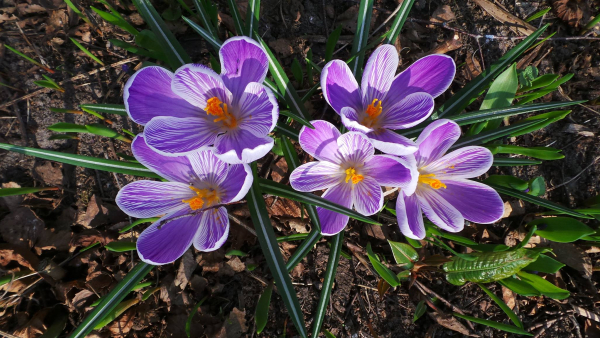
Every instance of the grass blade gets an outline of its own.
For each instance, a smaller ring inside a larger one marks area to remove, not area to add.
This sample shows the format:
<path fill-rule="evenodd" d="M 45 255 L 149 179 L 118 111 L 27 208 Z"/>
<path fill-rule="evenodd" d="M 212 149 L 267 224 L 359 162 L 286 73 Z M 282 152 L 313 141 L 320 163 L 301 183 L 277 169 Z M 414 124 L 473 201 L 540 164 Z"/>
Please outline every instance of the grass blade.
<path fill-rule="evenodd" d="M 96 62 L 102 66 L 104 66 L 104 63 L 94 55 L 86 48 L 77 41 L 74 39 L 70 37 L 70 40 L 81 50 L 87 55 L 91 58 Z"/>
<path fill-rule="evenodd" d="M 157 221 L 161 218 L 157 217 L 152 217 L 154 218 L 149 218 L 139 219 L 133 222 L 129 225 L 120 230 L 119 233 L 124 233 L 128 231 L 134 227 L 140 224 L 147 223 L 152 223 Z"/>
<path fill-rule="evenodd" d="M 258 334 L 260 334 L 266 326 L 268 320 L 269 304 L 270 306 L 271 297 L 274 285 L 272 280 L 265 289 L 261 295 L 258 301 L 255 312 L 256 332 Z"/>
<path fill-rule="evenodd" d="M 140 32 L 135 28 L 128 22 L 121 17 L 101 10 L 92 6 L 89 7 L 95 12 L 103 19 L 109 23 L 119 27 L 122 29 L 135 36 Z"/>
<path fill-rule="evenodd" d="M 361 0 L 358 14 L 356 31 L 353 42 L 351 53 L 353 54 L 364 48 L 367 44 L 373 7 L 373 0 Z M 359 83 L 362 76 L 362 70 L 365 54 L 362 52 L 357 55 L 357 57 L 350 62 L 349 67 Z"/>
<path fill-rule="evenodd" d="M 492 321 L 461 314 L 453 313 L 454 316 L 480 324 L 494 328 L 500 330 L 508 332 L 523 335 L 532 336 L 534 335 L 522 329 L 515 326 L 500 323 Z"/>
<path fill-rule="evenodd" d="M 380 262 L 378 257 L 374 253 L 371 246 L 370 241 L 367 245 L 367 255 L 371 264 L 375 270 L 379 275 L 382 278 L 389 284 L 393 287 L 400 285 L 400 281 L 396 275 L 388 268 Z"/>
<path fill-rule="evenodd" d="M 222 43 L 218 38 L 213 36 L 208 32 L 197 24 L 188 18 L 182 15 L 182 19 L 195 31 L 201 36 L 217 51 L 219 50 L 222 44 Z"/>
<path fill-rule="evenodd" d="M 60 189 L 56 187 L 34 188 L 36 187 L 26 187 L 24 188 L 4 188 L 0 189 L 0 197 L 12 196 L 17 195 L 22 195 L 39 192 L 42 191 L 55 191 Z"/>
<path fill-rule="evenodd" d="M 202 24 L 207 31 L 208 29 L 208 31 L 210 35 L 213 39 L 218 39 L 218 34 L 217 30 L 211 21 L 210 16 L 208 12 L 204 7 L 200 0 L 194 0 L 194 4 L 197 12 Z"/>
<path fill-rule="evenodd" d="M 522 329 L 524 329 L 524 328 L 523 324 L 515 313 L 508 307 L 506 303 L 487 288 L 482 284 L 481 283 L 477 283 L 478 286 L 497 304 L 509 317 L 514 324 L 518 327 Z"/>
<path fill-rule="evenodd" d="M 545 122 L 545 119 L 540 121 L 529 121 L 522 123 L 512 125 L 498 128 L 498 129 L 483 132 L 479 134 L 459 139 L 452 147 L 450 147 L 449 151 L 467 146 L 477 145 L 485 143 L 502 137 L 507 136 L 514 132 L 524 128 L 531 127 L 531 126 Z"/>
<path fill-rule="evenodd" d="M 191 336 L 191 328 L 192 320 L 194 316 L 197 312 L 200 306 L 205 302 L 208 297 L 209 296 L 207 296 L 202 299 L 196 304 L 186 320 L 185 331 L 188 338 L 192 337 Z"/>
<path fill-rule="evenodd" d="M 404 24 L 413 5 L 416 0 L 404 0 L 401 5 L 400 9 L 396 15 L 391 27 L 387 34 L 386 38 L 384 39 L 383 44 L 394 44 L 397 37 L 400 33 Z"/>
<path fill-rule="evenodd" d="M 276 126 L 274 130 L 275 132 L 281 134 L 279 135 L 285 136 L 293 140 L 298 141 L 299 135 L 299 131 L 298 131 L 291 126 L 284 124 L 280 124 Z"/>
<path fill-rule="evenodd" d="M 333 54 L 340 35 L 342 31 L 343 27 L 342 25 L 338 25 L 338 27 L 333 31 L 332 31 L 327 40 L 326 44 L 325 61 L 326 63 L 332 60 L 333 58 Z"/>
<path fill-rule="evenodd" d="M 236 2 L 233 0 L 227 0 L 227 3 L 230 10 L 231 15 L 234 21 L 236 31 L 236 35 L 243 35 L 244 31 L 244 25 L 241 19 L 241 18 Z"/>
<path fill-rule="evenodd" d="M 21 52 L 5 44 L 4 45 L 5 47 L 14 53 L 20 56 L 29 62 L 53 74 L 55 71 L 43 65 L 39 62 L 27 56 Z"/>
<path fill-rule="evenodd" d="M 534 165 L 538 165 L 542 163 L 542 161 L 519 158 L 504 158 L 494 157 L 493 164 L 491 165 L 496 166 L 515 166 Z"/>
<path fill-rule="evenodd" d="M 115 114 L 123 116 L 127 116 L 127 112 L 124 105 L 118 104 L 82 104 L 79 106 L 83 109 L 87 109 L 103 113 Z"/>
<path fill-rule="evenodd" d="M 65 2 L 73 11 L 75 13 L 82 19 L 91 26 L 93 26 L 89 19 L 74 5 L 74 3 L 69 0 L 64 0 Z"/>
<path fill-rule="evenodd" d="M 260 13 L 260 0 L 249 0 L 247 5 L 246 26 L 245 35 L 251 38 L 256 39 L 256 31 L 258 30 L 258 26 Z"/>

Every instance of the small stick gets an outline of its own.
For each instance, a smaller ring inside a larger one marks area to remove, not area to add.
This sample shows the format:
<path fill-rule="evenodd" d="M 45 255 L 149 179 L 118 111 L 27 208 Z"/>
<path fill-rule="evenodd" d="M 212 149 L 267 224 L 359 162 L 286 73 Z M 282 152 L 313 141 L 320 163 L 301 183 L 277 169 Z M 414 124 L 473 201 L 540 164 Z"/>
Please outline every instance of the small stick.
<path fill-rule="evenodd" d="M 423 294 L 428 294 L 433 296 L 437 298 L 454 311 L 460 314 L 465 314 L 461 309 L 452 304 L 448 301 L 432 290 L 428 288 L 420 282 L 417 280 L 415 280 L 415 284 Z M 469 326 L 473 331 L 475 330 L 473 326 L 470 321 L 466 321 Z"/>
<path fill-rule="evenodd" d="M 600 157 L 596 157 L 593 161 L 575 176 L 567 181 L 560 184 L 547 189 L 547 192 L 549 192 L 556 189 L 560 187 L 568 184 L 574 181 L 588 169 L 596 163 L 600 158 Z"/>

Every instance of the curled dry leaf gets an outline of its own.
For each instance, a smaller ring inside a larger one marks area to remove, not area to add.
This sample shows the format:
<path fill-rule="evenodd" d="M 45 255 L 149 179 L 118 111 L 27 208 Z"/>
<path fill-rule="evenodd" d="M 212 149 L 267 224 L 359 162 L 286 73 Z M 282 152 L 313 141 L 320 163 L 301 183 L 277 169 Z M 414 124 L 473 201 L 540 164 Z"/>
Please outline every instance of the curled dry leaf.
<path fill-rule="evenodd" d="M 32 248 L 42 234 L 45 228 L 45 224 L 31 209 L 24 207 L 19 207 L 5 217 L 0 222 L 0 235 L 5 242 L 16 245 L 23 245 Z"/>
<path fill-rule="evenodd" d="M 474 0 L 481 8 L 497 20 L 506 25 L 515 33 L 521 35 L 529 35 L 533 33 L 536 29 L 530 24 L 508 12 L 504 9 L 492 2 L 488 0 Z"/>
<path fill-rule="evenodd" d="M 21 246 L 17 246 L 8 244 L 0 244 L 0 265 L 6 266 L 13 261 L 15 261 L 20 265 L 29 269 L 29 270 L 36 271 L 38 270 L 39 263 L 39 259 L 32 252 Z"/>
<path fill-rule="evenodd" d="M 575 28 L 579 28 L 583 22 L 584 23 L 588 21 L 590 16 L 590 9 L 589 4 L 587 0 L 557 0 L 552 3 L 553 9 L 557 16 L 559 18 L 564 21 L 571 26 Z"/>
<path fill-rule="evenodd" d="M 453 21 L 456 19 L 455 15 L 451 9 L 450 6 L 446 5 L 442 5 L 437 7 L 435 11 L 433 12 L 431 17 L 431 21 L 436 22 L 441 22 L 439 23 Z"/>

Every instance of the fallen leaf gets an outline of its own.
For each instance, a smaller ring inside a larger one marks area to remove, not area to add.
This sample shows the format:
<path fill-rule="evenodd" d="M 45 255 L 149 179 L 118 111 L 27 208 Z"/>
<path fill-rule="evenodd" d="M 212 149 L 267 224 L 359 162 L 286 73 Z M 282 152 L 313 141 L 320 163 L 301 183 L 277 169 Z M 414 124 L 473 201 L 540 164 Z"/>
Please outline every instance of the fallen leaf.
<path fill-rule="evenodd" d="M 241 311 L 237 308 L 233 308 L 229 316 L 228 320 L 225 321 L 223 326 L 226 331 L 226 338 L 235 338 L 242 337 L 248 330 L 246 323 L 245 315 L 245 311 Z"/>
<path fill-rule="evenodd" d="M 108 330 L 112 333 L 112 337 L 125 337 L 129 332 L 132 328 L 135 322 L 134 320 L 138 311 L 135 307 L 128 310 L 112 322 L 107 326 Z"/>
<path fill-rule="evenodd" d="M 233 257 L 233 258 L 229 260 L 226 264 L 232 268 L 232 270 L 238 273 L 244 271 L 245 271 L 246 267 L 244 263 L 241 261 L 239 257 Z"/>
<path fill-rule="evenodd" d="M 77 222 L 87 228 L 94 228 L 100 225 L 108 223 L 116 223 L 127 219 L 126 215 L 117 207 L 113 205 L 102 203 L 101 199 L 94 195 L 93 195 L 89 202 L 85 214 Z"/>
<path fill-rule="evenodd" d="M 183 290 L 185 289 L 189 282 L 193 272 L 197 266 L 194 256 L 191 250 L 187 250 L 182 257 L 177 274 L 174 280 L 174 285 L 179 287 Z"/>
<path fill-rule="evenodd" d="M 16 245 L 23 244 L 31 248 L 42 234 L 45 228 L 44 222 L 36 216 L 36 215 L 31 209 L 24 207 L 20 207 L 15 210 L 3 218 L 0 222 L 0 234 L 5 242 Z"/>
<path fill-rule="evenodd" d="M 29 269 L 33 271 L 37 271 L 39 266 L 39 258 L 26 248 L 22 246 L 18 246 L 7 244 L 0 244 L 0 265 L 6 266 L 13 261 L 15 261 L 20 265 Z"/>
<path fill-rule="evenodd" d="M 591 10 L 589 4 L 586 0 L 557 0 L 552 2 L 552 6 L 558 18 L 564 21 L 571 26 L 575 28 L 580 28 L 582 20 L 585 24 L 589 19 Z"/>
<path fill-rule="evenodd" d="M 454 21 L 456 18 L 450 6 L 446 5 L 440 5 L 442 6 L 438 6 L 431 16 L 431 21 L 440 23 Z"/>
<path fill-rule="evenodd" d="M 506 304 L 511 310 L 515 307 L 516 304 L 514 295 L 513 291 L 503 286 L 502 287 L 502 296 L 503 300 Z"/>
<path fill-rule="evenodd" d="M 435 312 L 428 312 L 428 315 L 433 319 L 440 325 L 446 328 L 460 333 L 466 336 L 477 337 L 477 335 L 473 335 L 456 317 L 446 314 Z"/>
<path fill-rule="evenodd" d="M 277 53 L 281 55 L 283 57 L 287 57 L 293 54 L 294 53 L 292 45 L 290 41 L 286 39 L 282 38 L 269 42 L 269 46 Z"/>
<path fill-rule="evenodd" d="M 529 35 L 533 33 L 536 29 L 530 24 L 508 12 L 494 3 L 493 3 L 488 0 L 474 0 L 482 9 L 488 13 L 497 20 L 506 25 L 515 33 L 521 35 Z"/>

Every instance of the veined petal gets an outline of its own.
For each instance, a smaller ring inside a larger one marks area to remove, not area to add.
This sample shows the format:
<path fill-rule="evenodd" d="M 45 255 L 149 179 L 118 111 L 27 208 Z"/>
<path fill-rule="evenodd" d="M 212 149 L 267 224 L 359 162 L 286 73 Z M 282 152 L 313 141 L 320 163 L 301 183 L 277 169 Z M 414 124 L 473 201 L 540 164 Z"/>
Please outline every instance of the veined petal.
<path fill-rule="evenodd" d="M 377 213 L 383 206 L 383 193 L 381 187 L 375 178 L 371 177 L 364 177 L 364 179 L 356 184 L 344 183 L 348 185 L 353 185 L 352 196 L 353 205 L 357 212 L 367 216 Z"/>
<path fill-rule="evenodd" d="M 422 168 L 423 170 L 436 175 L 436 179 L 443 180 L 466 178 L 473 178 L 484 174 L 489 170 L 493 162 L 493 156 L 490 150 L 486 148 L 477 146 L 467 146 L 451 152 Z"/>
<path fill-rule="evenodd" d="M 429 220 L 439 227 L 450 232 L 459 232 L 463 230 L 464 226 L 464 219 L 460 212 L 455 207 L 442 197 L 442 194 L 437 191 L 443 189 L 434 190 L 433 188 L 425 187 L 419 187 L 416 192 L 416 195 L 423 211 Z"/>
<path fill-rule="evenodd" d="M 171 86 L 171 90 L 191 104 L 202 109 L 206 108 L 207 104 L 207 100 L 213 97 L 217 97 L 220 101 L 230 106 L 232 101 L 232 93 L 227 89 L 220 76 L 211 69 L 201 64 L 186 64 L 176 70 Z"/>
<path fill-rule="evenodd" d="M 367 135 L 371 140 L 375 148 L 385 153 L 398 156 L 409 155 L 415 153 L 418 149 L 417 145 L 411 140 L 388 129 L 381 128 L 367 134 Z"/>
<path fill-rule="evenodd" d="M 365 133 L 373 132 L 373 129 L 365 126 L 360 123 L 360 116 L 358 112 L 354 109 L 350 107 L 343 107 L 340 115 L 343 124 L 349 131 L 353 131 Z"/>
<path fill-rule="evenodd" d="M 401 190 L 396 202 L 396 211 L 398 224 L 401 232 L 407 237 L 417 240 L 425 239 L 426 233 L 421 208 L 417 196 L 414 194 L 410 196 L 406 196 Z"/>
<path fill-rule="evenodd" d="M 461 134 L 461 128 L 453 121 L 445 119 L 441 119 L 433 122 L 426 127 L 421 133 L 416 142 L 418 146 L 418 150 L 415 154 L 418 166 L 421 167 L 442 157 L 450 147 L 454 144 Z"/>
<path fill-rule="evenodd" d="M 139 257 L 143 262 L 153 265 L 161 265 L 173 262 L 183 255 L 191 246 L 194 239 L 198 231 L 202 215 L 201 213 L 179 218 L 178 217 L 185 215 L 190 209 L 168 214 L 157 221 L 143 231 L 139 237 L 136 244 Z M 164 220 L 168 220 L 173 218 L 177 218 L 173 220 L 160 225 Z"/>
<path fill-rule="evenodd" d="M 273 138 L 266 136 L 257 136 L 249 131 L 241 129 L 236 130 L 232 130 L 218 137 L 214 145 L 214 152 L 217 157 L 223 161 L 232 164 L 249 163 L 259 159 L 266 155 L 272 148 L 274 144 Z"/>
<path fill-rule="evenodd" d="M 194 152 L 202 149 L 215 143 L 218 134 L 222 132 L 222 127 L 211 121 L 205 117 L 181 118 L 167 117 L 154 117 L 147 125 L 144 131 L 145 138 L 148 145 L 152 148 L 168 156 L 169 154 L 178 155 L 182 155 Z"/>
<path fill-rule="evenodd" d="M 251 169 L 248 164 L 231 164 L 229 168 L 227 176 L 223 183 L 220 186 L 222 190 L 222 203 L 229 203 L 238 201 L 245 197 L 253 182 L 253 177 Z"/>
<path fill-rule="evenodd" d="M 373 145 L 367 136 L 358 132 L 348 132 L 338 137 L 337 142 L 339 152 L 343 159 L 343 163 L 359 164 L 363 164 L 368 161 L 373 157 L 375 149 L 374 149 Z"/>
<path fill-rule="evenodd" d="M 228 236 L 230 225 L 227 211 L 223 206 L 218 208 L 205 210 L 202 214 L 202 216 L 199 229 L 194 239 L 193 243 L 195 248 L 200 251 L 207 252 L 213 251 L 219 249 L 225 242 Z"/>
<path fill-rule="evenodd" d="M 346 107 L 350 107 L 358 111 L 362 110 L 362 95 L 355 78 L 347 64 L 340 60 L 333 60 L 324 66 L 321 73 L 321 85 L 324 98 L 337 113 L 341 114 L 342 108 Z"/>
<path fill-rule="evenodd" d="M 364 69 L 361 83 L 363 102 L 364 107 L 368 106 L 374 99 L 383 100 L 387 93 L 393 81 L 399 62 L 399 58 L 398 53 L 393 45 L 387 44 L 379 47 L 372 53 L 367 62 Z M 388 98 L 387 102 L 393 100 L 393 98 Z"/>
<path fill-rule="evenodd" d="M 486 224 L 493 223 L 499 220 L 504 214 L 504 204 L 500 196 L 493 188 L 481 183 L 464 179 L 458 179 L 445 181 L 447 188 L 437 190 L 442 198 L 447 201 L 459 211 L 464 218 L 472 222 Z"/>
<path fill-rule="evenodd" d="M 167 180 L 175 182 L 188 183 L 192 180 L 195 175 L 189 160 L 184 156 L 164 156 L 152 149 L 147 145 L 143 134 L 138 134 L 133 141 L 131 146 L 134 157 L 143 165 Z"/>
<path fill-rule="evenodd" d="M 191 198 L 196 194 L 190 189 L 188 184 L 176 182 L 160 182 L 154 181 L 142 180 L 129 183 L 119 191 L 116 198 L 116 202 L 121 210 L 130 216 L 138 218 L 146 218 L 153 217 L 185 209 L 189 211 L 189 206 L 183 200 Z"/>
<path fill-rule="evenodd" d="M 451 57 L 443 54 L 433 54 L 422 58 L 418 60 L 401 73 L 397 75 L 393 81 L 388 93 L 389 97 L 403 97 L 416 92 L 426 92 L 435 98 L 444 92 L 449 87 L 453 80 L 455 74 L 456 68 L 454 61 Z"/>
<path fill-rule="evenodd" d="M 271 90 L 259 83 L 253 82 L 249 83 L 241 95 L 238 106 L 238 113 L 239 128 L 247 130 L 258 136 L 264 136 L 273 130 L 277 122 L 279 115 L 279 110 L 277 102 Z"/>
<path fill-rule="evenodd" d="M 221 77 L 226 86 L 233 95 L 233 104 L 235 105 L 242 95 L 248 84 L 252 82 L 262 83 L 265 80 L 268 69 L 268 59 L 265 51 L 262 46 L 255 41 L 245 36 L 237 36 L 229 39 L 224 42 L 219 51 L 219 56 L 221 64 Z"/>
<path fill-rule="evenodd" d="M 338 164 L 325 161 L 321 161 L 319 162 L 312 162 L 301 165 L 294 170 L 290 176 L 290 185 L 296 190 L 304 192 L 311 192 L 313 191 L 327 189 L 342 182 L 346 175 Z"/>
<path fill-rule="evenodd" d="M 317 211 L 321 225 L 321 233 L 326 236 L 331 236 L 337 234 L 345 228 L 350 217 L 330 210 L 317 207 Z M 350 184 L 344 184 L 339 184 L 330 188 L 324 193 L 322 197 L 330 201 L 348 208 L 352 207 L 351 189 Z"/>
<path fill-rule="evenodd" d="M 375 155 L 372 159 L 368 161 L 363 169 L 367 176 L 371 177 L 376 179 L 379 185 L 393 187 L 406 187 L 410 185 L 413 180 L 417 180 L 419 175 L 415 165 L 411 166 L 405 160 L 395 156 L 387 155 Z"/>
<path fill-rule="evenodd" d="M 338 129 L 330 123 L 322 120 L 311 121 L 311 123 L 314 127 L 314 129 L 303 126 L 299 134 L 299 142 L 303 150 L 315 158 L 322 161 L 327 161 L 339 164 L 341 160 L 338 150 L 337 140 L 341 135 Z"/>
<path fill-rule="evenodd" d="M 392 129 L 406 129 L 417 125 L 427 119 L 431 114 L 434 108 L 434 100 L 432 96 L 423 92 L 411 94 L 399 101 L 388 109 L 384 109 L 380 120 L 380 125 L 385 128 Z"/>
<path fill-rule="evenodd" d="M 187 157 L 194 171 L 195 176 L 197 180 L 209 183 L 212 185 L 220 185 L 224 181 L 228 174 L 228 164 L 218 159 L 210 149 L 195 152 L 191 154 L 187 155 Z"/>

